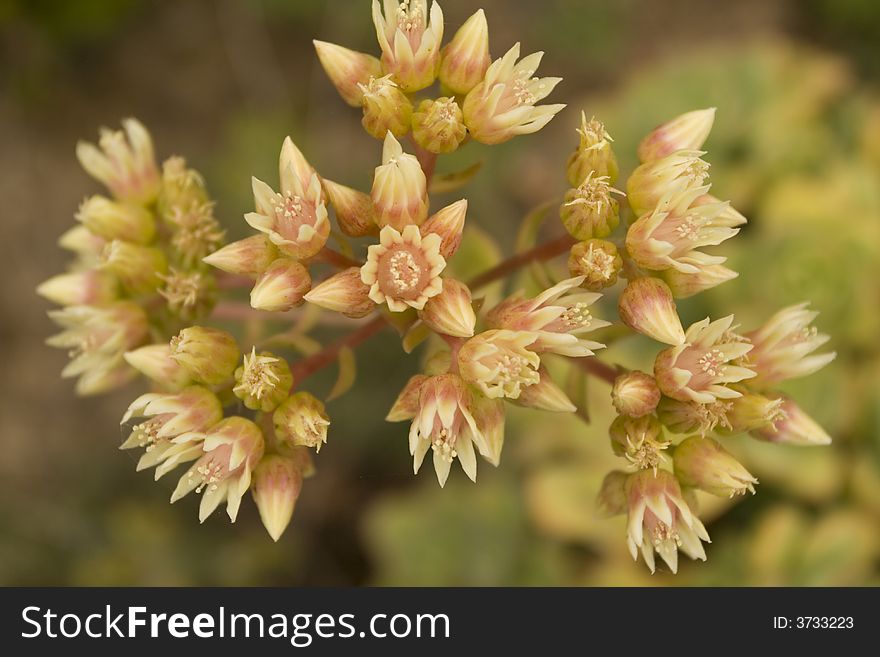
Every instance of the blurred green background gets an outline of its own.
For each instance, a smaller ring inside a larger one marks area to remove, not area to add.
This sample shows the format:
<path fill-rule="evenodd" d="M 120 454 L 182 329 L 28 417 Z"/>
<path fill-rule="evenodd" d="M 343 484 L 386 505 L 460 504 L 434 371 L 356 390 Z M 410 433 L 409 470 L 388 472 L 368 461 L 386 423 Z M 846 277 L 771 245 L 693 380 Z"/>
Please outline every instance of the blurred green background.
<path fill-rule="evenodd" d="M 442 491 L 429 467 L 413 478 L 404 425 L 386 425 L 381 419 L 418 360 L 402 358 L 396 340 L 388 333 L 360 353 L 357 390 L 328 406 L 333 420 L 328 445 L 317 458 L 318 474 L 305 485 L 292 525 L 277 545 L 268 539 L 250 503 L 232 527 L 219 513 L 200 527 L 192 498 L 169 506 L 170 482 L 157 485 L 118 446 L 117 420 L 137 389 L 79 401 L 59 374 L 66 356 L 42 345 L 53 329 L 33 288 L 62 267 L 66 256 L 55 244 L 82 198 L 97 188 L 77 166 L 74 142 L 134 114 L 151 129 L 160 155 L 183 154 L 204 173 L 231 237 L 246 234 L 241 214 L 251 208 L 249 175 L 273 180 L 281 138 L 289 133 L 323 174 L 353 186 L 367 187 L 381 147 L 360 129 L 358 113 L 344 105 L 320 70 L 310 45 L 313 37 L 376 52 L 368 1 L 235 0 L 162 2 L 143 0 L 0 0 L 0 244 L 3 248 L 0 283 L 0 584 L 173 585 L 624 585 L 635 584 L 880 585 L 880 62 L 880 4 L 869 0 L 613 1 L 484 1 L 494 57 L 520 39 L 526 52 L 546 50 L 541 73 L 566 77 L 551 100 L 570 104 L 543 132 L 490 150 L 470 144 L 445 167 L 486 158 L 482 172 L 462 193 L 470 199 L 470 217 L 509 250 L 519 219 L 536 204 L 564 190 L 564 160 L 575 143 L 580 108 L 606 121 L 624 171 L 632 170 L 637 141 L 652 126 L 690 108 L 719 107 L 708 149 L 715 195 L 730 199 L 751 220 L 744 233 L 723 247 L 741 278 L 679 305 L 685 321 L 733 313 L 750 329 L 781 306 L 812 299 L 839 358 L 821 373 L 787 388 L 835 439 L 830 448 L 787 448 L 734 439 L 728 443 L 761 482 L 757 497 L 706 501 L 703 510 L 712 539 L 708 563 L 685 563 L 678 576 L 652 575 L 625 550 L 623 521 L 597 518 L 593 500 L 604 472 L 620 465 L 611 454 L 605 430 L 610 420 L 607 386 L 597 383 L 590 390 L 593 423 L 512 410 L 502 468 L 481 464 L 477 486 L 455 471 Z M 638 338 L 616 344 L 602 357 L 634 367 L 648 367 L 654 347 Z M 444 1 L 448 35 L 474 10 L 473 2 Z"/>

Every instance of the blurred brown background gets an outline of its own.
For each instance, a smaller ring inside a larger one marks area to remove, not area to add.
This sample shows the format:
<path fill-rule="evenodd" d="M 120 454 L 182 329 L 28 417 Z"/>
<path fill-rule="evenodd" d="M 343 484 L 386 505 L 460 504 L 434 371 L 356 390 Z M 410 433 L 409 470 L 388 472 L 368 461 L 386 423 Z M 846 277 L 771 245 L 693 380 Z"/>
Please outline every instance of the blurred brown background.
<path fill-rule="evenodd" d="M 753 221 L 729 252 L 742 278 L 682 306 L 686 321 L 734 312 L 752 326 L 780 306 L 812 298 L 840 356 L 824 374 L 791 389 L 836 439 L 830 448 L 799 450 L 744 444 L 738 453 L 763 482 L 755 498 L 707 507 L 713 539 L 708 564 L 687 564 L 678 578 L 650 575 L 626 555 L 621 522 L 596 519 L 591 503 L 602 475 L 614 463 L 605 437 L 607 389 L 596 385 L 593 426 L 515 412 L 500 470 L 482 464 L 476 487 L 455 472 L 442 492 L 429 469 L 413 478 L 403 426 L 380 421 L 416 362 L 402 358 L 390 334 L 362 353 L 357 390 L 329 407 L 334 423 L 315 478 L 307 482 L 291 528 L 277 545 L 269 541 L 249 503 L 234 526 L 218 515 L 199 526 L 192 498 L 170 507 L 170 483 L 156 484 L 119 450 L 118 419 L 136 388 L 99 398 L 75 399 L 71 383 L 58 378 L 66 355 L 42 345 L 53 329 L 33 288 L 63 267 L 66 256 L 55 244 L 82 198 L 98 189 L 75 162 L 74 144 L 132 114 L 153 132 L 159 157 L 182 153 L 204 174 L 231 237 L 246 233 L 241 214 L 250 208 L 250 174 L 272 181 L 281 139 L 289 133 L 323 174 L 364 189 L 381 151 L 323 76 L 310 44 L 314 37 L 374 53 L 377 49 L 367 1 L 223 0 L 78 0 L 0 0 L 0 268 L 0 446 L 0 584 L 284 585 L 293 584 L 877 584 L 880 513 L 880 355 L 880 283 L 880 103 L 876 95 L 880 58 L 880 6 L 870 0 L 745 0 L 734 3 L 653 0 L 512 2 L 485 0 L 493 57 L 520 39 L 526 52 L 546 50 L 540 73 L 566 78 L 550 100 L 570 105 L 540 134 L 488 150 L 470 144 L 449 166 L 486 157 L 484 169 L 466 191 L 471 217 L 509 249 L 519 216 L 564 187 L 563 169 L 581 109 L 606 121 L 626 171 L 640 135 L 657 123 L 687 109 L 718 105 L 716 128 L 707 146 L 717 195 L 728 198 Z M 473 2 L 443 1 L 448 36 L 476 7 Z M 644 368 L 647 344 L 617 346 L 608 357 Z"/>

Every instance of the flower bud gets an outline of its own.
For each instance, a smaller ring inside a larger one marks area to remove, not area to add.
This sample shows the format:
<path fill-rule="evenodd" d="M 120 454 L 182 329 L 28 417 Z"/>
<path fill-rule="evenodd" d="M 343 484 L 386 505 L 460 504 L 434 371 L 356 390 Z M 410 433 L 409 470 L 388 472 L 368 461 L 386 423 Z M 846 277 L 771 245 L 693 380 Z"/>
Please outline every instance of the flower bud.
<path fill-rule="evenodd" d="M 549 95 L 562 78 L 549 77 L 543 78 L 533 77 L 544 53 L 534 53 L 519 61 L 520 44 L 516 43 L 502 58 L 495 61 L 489 66 L 483 79 L 467 94 L 462 107 L 464 121 L 472 138 L 481 143 L 492 145 L 504 142 L 518 135 L 535 133 L 543 127 L 566 105 L 560 104 L 535 106 Z"/>
<path fill-rule="evenodd" d="M 461 244 L 467 208 L 467 199 L 462 199 L 443 208 L 430 217 L 420 228 L 423 237 L 432 233 L 441 237 L 440 254 L 447 260 L 453 256 Z"/>
<path fill-rule="evenodd" d="M 136 295 L 153 293 L 161 283 L 161 276 L 167 272 L 167 261 L 162 251 L 156 248 L 138 245 L 118 240 L 114 240 L 106 245 L 102 254 L 102 268 L 117 277 L 124 288 L 129 292 Z"/>
<path fill-rule="evenodd" d="M 655 471 L 667 460 L 664 451 L 669 447 L 670 442 L 663 440 L 663 429 L 657 418 L 651 415 L 635 418 L 620 415 L 615 418 L 609 429 L 612 451 L 617 455 L 626 458 L 635 469 L 651 469 Z"/>
<path fill-rule="evenodd" d="M 314 448 L 318 453 L 327 440 L 327 432 L 330 421 L 326 413 L 324 404 L 310 393 L 303 391 L 290 395 L 275 411 L 273 417 L 276 437 L 283 442 L 295 446 Z"/>
<path fill-rule="evenodd" d="M 377 139 L 384 139 L 386 133 L 390 132 L 399 138 L 410 131 L 413 107 L 410 100 L 400 89 L 388 74 L 387 76 L 376 78 L 371 77 L 367 83 L 359 85 L 362 93 L 362 100 L 363 112 L 362 124 L 366 132 Z"/>
<path fill-rule="evenodd" d="M 268 267 L 258 279 L 250 295 L 250 303 L 253 308 L 273 312 L 281 312 L 289 310 L 302 303 L 304 294 L 308 292 L 311 286 L 311 280 L 308 270 L 297 261 L 285 258 L 279 258 Z"/>
<path fill-rule="evenodd" d="M 518 398 L 512 401 L 515 405 L 552 412 L 572 413 L 578 409 L 561 388 L 554 383 L 548 371 L 543 367 L 539 367 L 538 373 L 540 378 L 538 382 L 523 388 Z"/>
<path fill-rule="evenodd" d="M 675 298 L 681 299 L 690 297 L 738 277 L 738 273 L 720 264 L 709 264 L 707 265 L 700 265 L 698 273 L 685 273 L 673 268 L 664 270 L 658 274 L 669 287 L 671 292 Z"/>
<path fill-rule="evenodd" d="M 250 355 L 245 354 L 243 358 L 243 364 L 235 369 L 234 375 L 235 381 L 233 392 L 244 404 L 247 408 L 264 412 L 271 412 L 286 398 L 293 383 L 293 379 L 287 361 L 267 351 L 257 354 L 254 346 Z"/>
<path fill-rule="evenodd" d="M 643 277 L 630 280 L 619 299 L 618 309 L 621 320 L 632 329 L 665 344 L 676 345 L 683 343 L 685 336 L 671 292 L 666 284 L 656 278 Z"/>
<path fill-rule="evenodd" d="M 100 131 L 99 146 L 84 142 L 78 142 L 76 149 L 76 155 L 81 165 L 90 175 L 104 184 L 118 200 L 147 205 L 156 198 L 160 185 L 158 169 L 155 160 L 152 140 L 148 131 L 139 121 L 130 118 L 122 121 L 125 133 L 104 128 Z"/>
<path fill-rule="evenodd" d="M 204 262 L 216 268 L 229 273 L 256 277 L 266 270 L 280 255 L 277 248 L 264 234 L 258 234 L 229 244 L 203 258 Z"/>
<path fill-rule="evenodd" d="M 50 301 L 63 306 L 80 305 L 98 305 L 115 300 L 118 296 L 118 284 L 115 278 L 107 273 L 99 270 L 87 269 L 54 276 L 40 284 L 36 290 L 39 295 Z"/>
<path fill-rule="evenodd" d="M 635 216 L 641 216 L 656 210 L 665 211 L 667 207 L 660 207 L 662 201 L 680 194 L 703 187 L 708 176 L 709 164 L 702 160 L 703 151 L 695 150 L 679 151 L 658 160 L 648 162 L 637 167 L 627 180 L 627 198 Z"/>
<path fill-rule="evenodd" d="M 302 487 L 303 475 L 296 459 L 276 454 L 271 454 L 264 457 L 255 468 L 253 476 L 252 495 L 258 509 L 262 523 L 273 540 L 277 542 L 289 524 Z"/>
<path fill-rule="evenodd" d="M 192 380 L 187 370 L 171 357 L 171 347 L 166 344 L 156 344 L 142 347 L 131 351 L 125 352 L 123 356 L 126 362 L 152 381 L 164 387 L 174 390 L 180 389 L 189 384 Z"/>
<path fill-rule="evenodd" d="M 443 14 L 439 5 L 433 1 L 428 16 L 427 0 L 406 0 L 402 2 L 384 2 L 385 12 L 384 17 L 378 0 L 374 0 L 372 6 L 372 16 L 382 54 L 381 60 L 384 71 L 392 74 L 403 90 L 409 93 L 431 86 L 436 77 L 440 61 L 440 49 L 443 33 Z"/>
<path fill-rule="evenodd" d="M 439 78 L 443 86 L 456 94 L 465 95 L 482 80 L 491 62 L 488 37 L 488 26 L 483 9 L 479 9 L 462 25 L 442 51 Z"/>
<path fill-rule="evenodd" d="M 92 233 L 108 240 L 118 239 L 139 244 L 147 244 L 152 240 L 155 234 L 155 221 L 151 212 L 142 206 L 112 201 L 104 197 L 96 195 L 83 200 L 76 214 L 76 219 L 81 223 Z"/>
<path fill-rule="evenodd" d="M 398 422 L 406 420 L 410 420 L 415 417 L 419 409 L 419 401 L 421 386 L 429 377 L 423 374 L 418 374 L 411 377 L 399 394 L 396 400 L 385 419 L 389 422 Z"/>
<path fill-rule="evenodd" d="M 321 64 L 326 74 L 346 103 L 351 106 L 358 107 L 362 104 L 363 93 L 360 87 L 374 77 L 378 78 L 382 75 L 381 64 L 378 59 L 368 54 L 359 52 L 332 43 L 316 40 L 312 40 Z"/>
<path fill-rule="evenodd" d="M 783 409 L 784 399 L 780 397 L 766 396 L 760 394 L 743 391 L 742 396 L 731 400 L 729 409 L 726 415 L 728 424 L 718 432 L 726 434 L 737 434 L 765 428 L 772 431 L 776 423 L 784 420 L 786 416 Z"/>
<path fill-rule="evenodd" d="M 580 186 L 588 176 L 599 177 L 607 176 L 609 184 L 614 184 L 617 179 L 619 171 L 617 161 L 611 146 L 612 140 L 603 123 L 594 118 L 587 121 L 585 113 L 581 112 L 581 126 L 577 131 L 580 136 L 579 145 L 569 158 L 567 165 L 567 178 L 570 185 L 575 188 Z"/>
<path fill-rule="evenodd" d="M 179 334 L 170 340 L 170 357 L 185 369 L 194 380 L 212 386 L 224 383 L 231 379 L 239 359 L 240 352 L 235 338 L 226 331 L 207 327 L 196 326 L 182 329 Z"/>
<path fill-rule="evenodd" d="M 344 234 L 354 237 L 359 237 L 372 234 L 377 232 L 376 216 L 372 201 L 369 195 L 324 178 L 323 182 L 325 190 L 335 211 L 338 225 Z"/>
<path fill-rule="evenodd" d="M 187 167 L 186 159 L 178 156 L 171 156 L 162 163 L 162 174 L 160 194 L 157 203 L 157 208 L 161 217 L 167 221 L 171 220 L 176 214 L 188 212 L 192 209 L 209 204 L 210 200 L 206 190 L 203 178 L 196 170 Z"/>
<path fill-rule="evenodd" d="M 391 226 L 400 232 L 406 226 L 412 224 L 421 225 L 427 216 L 428 209 L 427 180 L 416 157 L 410 154 L 404 153 L 400 144 L 389 131 L 385 138 L 383 150 L 382 165 L 376 167 L 371 196 L 377 215 L 377 223 L 380 227 Z"/>
<path fill-rule="evenodd" d="M 599 239 L 591 239 L 576 243 L 570 250 L 568 261 L 568 269 L 572 277 L 584 277 L 580 287 L 596 292 L 613 285 L 617 282 L 618 274 L 622 266 L 622 260 L 615 245 L 611 242 Z"/>
<path fill-rule="evenodd" d="M 675 449 L 673 457 L 675 475 L 682 485 L 696 488 L 721 497 L 733 497 L 748 491 L 754 494 L 754 486 L 758 482 L 731 454 L 713 439 L 697 436 L 692 436 L 682 441 Z"/>
<path fill-rule="evenodd" d="M 620 414 L 636 418 L 644 416 L 653 412 L 660 400 L 661 393 L 653 376 L 637 370 L 618 375 L 614 382 L 611 395 L 613 405 Z"/>
<path fill-rule="evenodd" d="M 824 429 L 810 417 L 792 400 L 784 396 L 780 396 L 784 401 L 779 410 L 783 417 L 770 426 L 752 431 L 751 435 L 760 440 L 775 443 L 797 445 L 826 445 L 831 443 L 832 439 Z"/>
<path fill-rule="evenodd" d="M 341 313 L 352 318 L 360 318 L 366 316 L 376 308 L 375 303 L 369 296 L 370 288 L 362 282 L 360 268 L 352 267 L 335 274 L 320 283 L 309 291 L 304 297 L 307 302 L 312 303 L 322 308 Z"/>
<path fill-rule="evenodd" d="M 625 484 L 629 475 L 625 472 L 619 471 L 612 471 L 607 474 L 603 480 L 600 490 L 597 496 L 597 504 L 600 514 L 605 517 L 611 517 L 625 513 L 627 509 L 627 503 L 625 491 Z"/>
<path fill-rule="evenodd" d="M 712 107 L 705 109 L 688 112 L 658 126 L 645 137 L 640 143 L 637 150 L 639 159 L 642 163 L 660 159 L 680 150 L 697 150 L 702 147 L 712 129 L 716 108 Z"/>
<path fill-rule="evenodd" d="M 466 285 L 454 279 L 446 278 L 443 282 L 442 291 L 437 295 L 429 299 L 418 315 L 426 325 L 438 333 L 461 338 L 468 338 L 473 336 L 476 322 L 476 317 L 472 304 L 471 292 Z"/>
<path fill-rule="evenodd" d="M 83 225 L 76 225 L 63 233 L 58 241 L 58 245 L 62 248 L 73 252 L 86 262 L 96 261 L 103 250 L 107 242 L 104 238 L 96 235 L 90 231 Z"/>
<path fill-rule="evenodd" d="M 568 190 L 564 197 L 564 201 L 560 209 L 560 216 L 565 229 L 578 240 L 586 240 L 594 237 L 599 238 L 606 237 L 615 229 L 619 222 L 619 204 L 610 194 L 619 192 L 611 188 L 607 177 L 594 177 L 590 172 L 579 187 Z"/>
<path fill-rule="evenodd" d="M 413 137 L 420 146 L 431 153 L 448 153 L 456 150 L 465 138 L 467 130 L 463 122 L 461 109 L 453 98 L 443 97 L 435 100 L 427 99 L 421 102 L 412 117 Z"/>

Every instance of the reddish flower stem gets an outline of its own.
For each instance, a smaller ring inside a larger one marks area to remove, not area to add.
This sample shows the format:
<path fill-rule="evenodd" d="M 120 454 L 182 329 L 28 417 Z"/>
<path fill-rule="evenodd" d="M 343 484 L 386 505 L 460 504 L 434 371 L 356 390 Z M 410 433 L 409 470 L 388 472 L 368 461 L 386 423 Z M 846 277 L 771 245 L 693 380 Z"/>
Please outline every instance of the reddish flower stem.
<path fill-rule="evenodd" d="M 595 357 L 589 357 L 585 358 L 574 358 L 569 359 L 588 373 L 610 384 L 613 384 L 618 375 L 617 368 L 602 361 Z"/>
<path fill-rule="evenodd" d="M 467 283 L 471 290 L 475 290 L 498 280 L 517 270 L 527 264 L 534 261 L 546 261 L 569 250 L 575 241 L 570 235 L 566 234 L 560 237 L 538 245 L 528 250 L 516 254 L 492 268 L 476 276 Z"/>
<path fill-rule="evenodd" d="M 333 363 L 342 349 L 346 347 L 354 348 L 380 331 L 386 324 L 386 318 L 380 315 L 369 322 L 325 347 L 320 351 L 291 365 L 291 371 L 297 384 L 301 382 L 319 370 Z"/>

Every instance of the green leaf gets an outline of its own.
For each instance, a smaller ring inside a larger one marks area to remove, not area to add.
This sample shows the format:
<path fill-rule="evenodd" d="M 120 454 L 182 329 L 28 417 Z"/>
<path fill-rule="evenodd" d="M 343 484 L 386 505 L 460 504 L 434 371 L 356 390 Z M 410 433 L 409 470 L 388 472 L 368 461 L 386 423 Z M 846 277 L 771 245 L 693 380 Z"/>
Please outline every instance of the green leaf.
<path fill-rule="evenodd" d="M 349 390 L 355 382 L 356 376 L 356 362 L 354 352 L 350 347 L 343 347 L 339 352 L 338 356 L 339 368 L 337 379 L 333 387 L 327 397 L 327 401 L 331 401 L 339 397 Z"/>
<path fill-rule="evenodd" d="M 482 167 L 482 162 L 479 161 L 460 171 L 437 175 L 432 179 L 429 190 L 431 194 L 437 194 L 450 192 L 460 188 L 470 181 Z"/>

